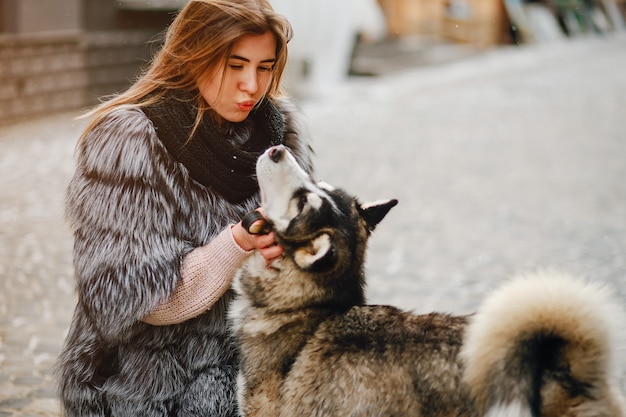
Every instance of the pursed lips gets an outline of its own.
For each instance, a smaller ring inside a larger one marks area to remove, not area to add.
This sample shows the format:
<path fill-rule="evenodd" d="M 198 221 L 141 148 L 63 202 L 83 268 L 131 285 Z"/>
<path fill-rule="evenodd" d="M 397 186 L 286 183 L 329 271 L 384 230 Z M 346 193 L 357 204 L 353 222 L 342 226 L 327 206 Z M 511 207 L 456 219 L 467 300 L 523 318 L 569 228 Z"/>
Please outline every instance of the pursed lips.
<path fill-rule="evenodd" d="M 254 108 L 255 104 L 256 103 L 252 100 L 248 100 L 248 101 L 241 102 L 237 104 L 237 107 L 242 111 L 250 111 Z"/>

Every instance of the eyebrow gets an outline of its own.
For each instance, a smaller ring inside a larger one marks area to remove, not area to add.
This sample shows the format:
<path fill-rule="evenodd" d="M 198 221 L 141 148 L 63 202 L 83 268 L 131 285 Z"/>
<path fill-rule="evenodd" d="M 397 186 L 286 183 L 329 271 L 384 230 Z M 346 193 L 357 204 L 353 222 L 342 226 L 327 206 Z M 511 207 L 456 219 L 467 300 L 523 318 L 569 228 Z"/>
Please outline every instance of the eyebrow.
<path fill-rule="evenodd" d="M 231 59 L 235 59 L 250 63 L 251 61 L 247 58 L 236 55 L 232 55 L 228 58 Z M 276 58 L 272 58 L 270 59 L 266 59 L 261 61 L 261 63 L 274 63 L 276 62 Z"/>

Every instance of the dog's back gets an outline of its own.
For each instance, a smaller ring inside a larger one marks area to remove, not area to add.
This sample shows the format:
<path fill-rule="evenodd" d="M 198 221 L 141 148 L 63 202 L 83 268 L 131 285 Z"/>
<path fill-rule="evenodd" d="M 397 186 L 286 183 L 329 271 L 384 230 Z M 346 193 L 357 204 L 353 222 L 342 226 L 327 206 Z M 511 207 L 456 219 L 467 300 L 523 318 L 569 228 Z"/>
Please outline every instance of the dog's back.
<path fill-rule="evenodd" d="M 415 315 L 390 306 L 355 306 L 346 312 L 330 316 L 307 341 L 284 381 L 281 395 L 280 416 L 312 415 L 319 416 L 471 416 L 475 413 L 461 379 L 460 365 L 457 360 L 467 319 L 443 314 Z"/>

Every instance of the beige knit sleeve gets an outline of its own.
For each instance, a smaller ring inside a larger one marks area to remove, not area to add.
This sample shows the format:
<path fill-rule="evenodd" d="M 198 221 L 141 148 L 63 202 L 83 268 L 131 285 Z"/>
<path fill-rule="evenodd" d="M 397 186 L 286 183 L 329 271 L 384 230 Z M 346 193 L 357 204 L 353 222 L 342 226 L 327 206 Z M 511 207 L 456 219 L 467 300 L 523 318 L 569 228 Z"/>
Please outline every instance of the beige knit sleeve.
<path fill-rule="evenodd" d="M 243 250 L 234 240 L 229 226 L 214 239 L 205 245 L 197 248 L 190 252 L 183 260 L 181 268 L 181 279 L 172 297 L 161 304 L 153 311 L 143 318 L 144 322 L 153 325 L 167 325 L 180 323 L 197 316 L 207 310 L 229 289 L 235 272 L 252 252 Z"/>

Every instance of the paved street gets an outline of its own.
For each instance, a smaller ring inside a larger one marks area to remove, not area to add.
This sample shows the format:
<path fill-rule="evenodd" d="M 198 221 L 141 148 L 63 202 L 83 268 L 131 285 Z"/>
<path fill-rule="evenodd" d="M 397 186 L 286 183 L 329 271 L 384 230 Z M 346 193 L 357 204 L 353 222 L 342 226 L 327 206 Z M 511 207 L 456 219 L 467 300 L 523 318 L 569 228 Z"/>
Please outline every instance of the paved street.
<path fill-rule="evenodd" d="M 353 78 L 327 96 L 301 102 L 314 140 L 319 177 L 358 195 L 365 201 L 392 197 L 401 200 L 372 236 L 368 265 L 370 302 L 393 304 L 420 312 L 440 310 L 458 313 L 472 312 L 489 289 L 512 274 L 543 268 L 560 268 L 610 285 L 626 307 L 626 37 L 607 36 L 543 46 L 505 48 L 442 65 L 389 73 L 380 77 Z M 73 146 L 85 122 L 73 120 L 77 113 L 67 113 L 0 128 L 0 417 L 59 416 L 52 369 L 71 318 L 74 302 L 70 236 L 62 217 L 63 191 L 73 170 Z"/>

